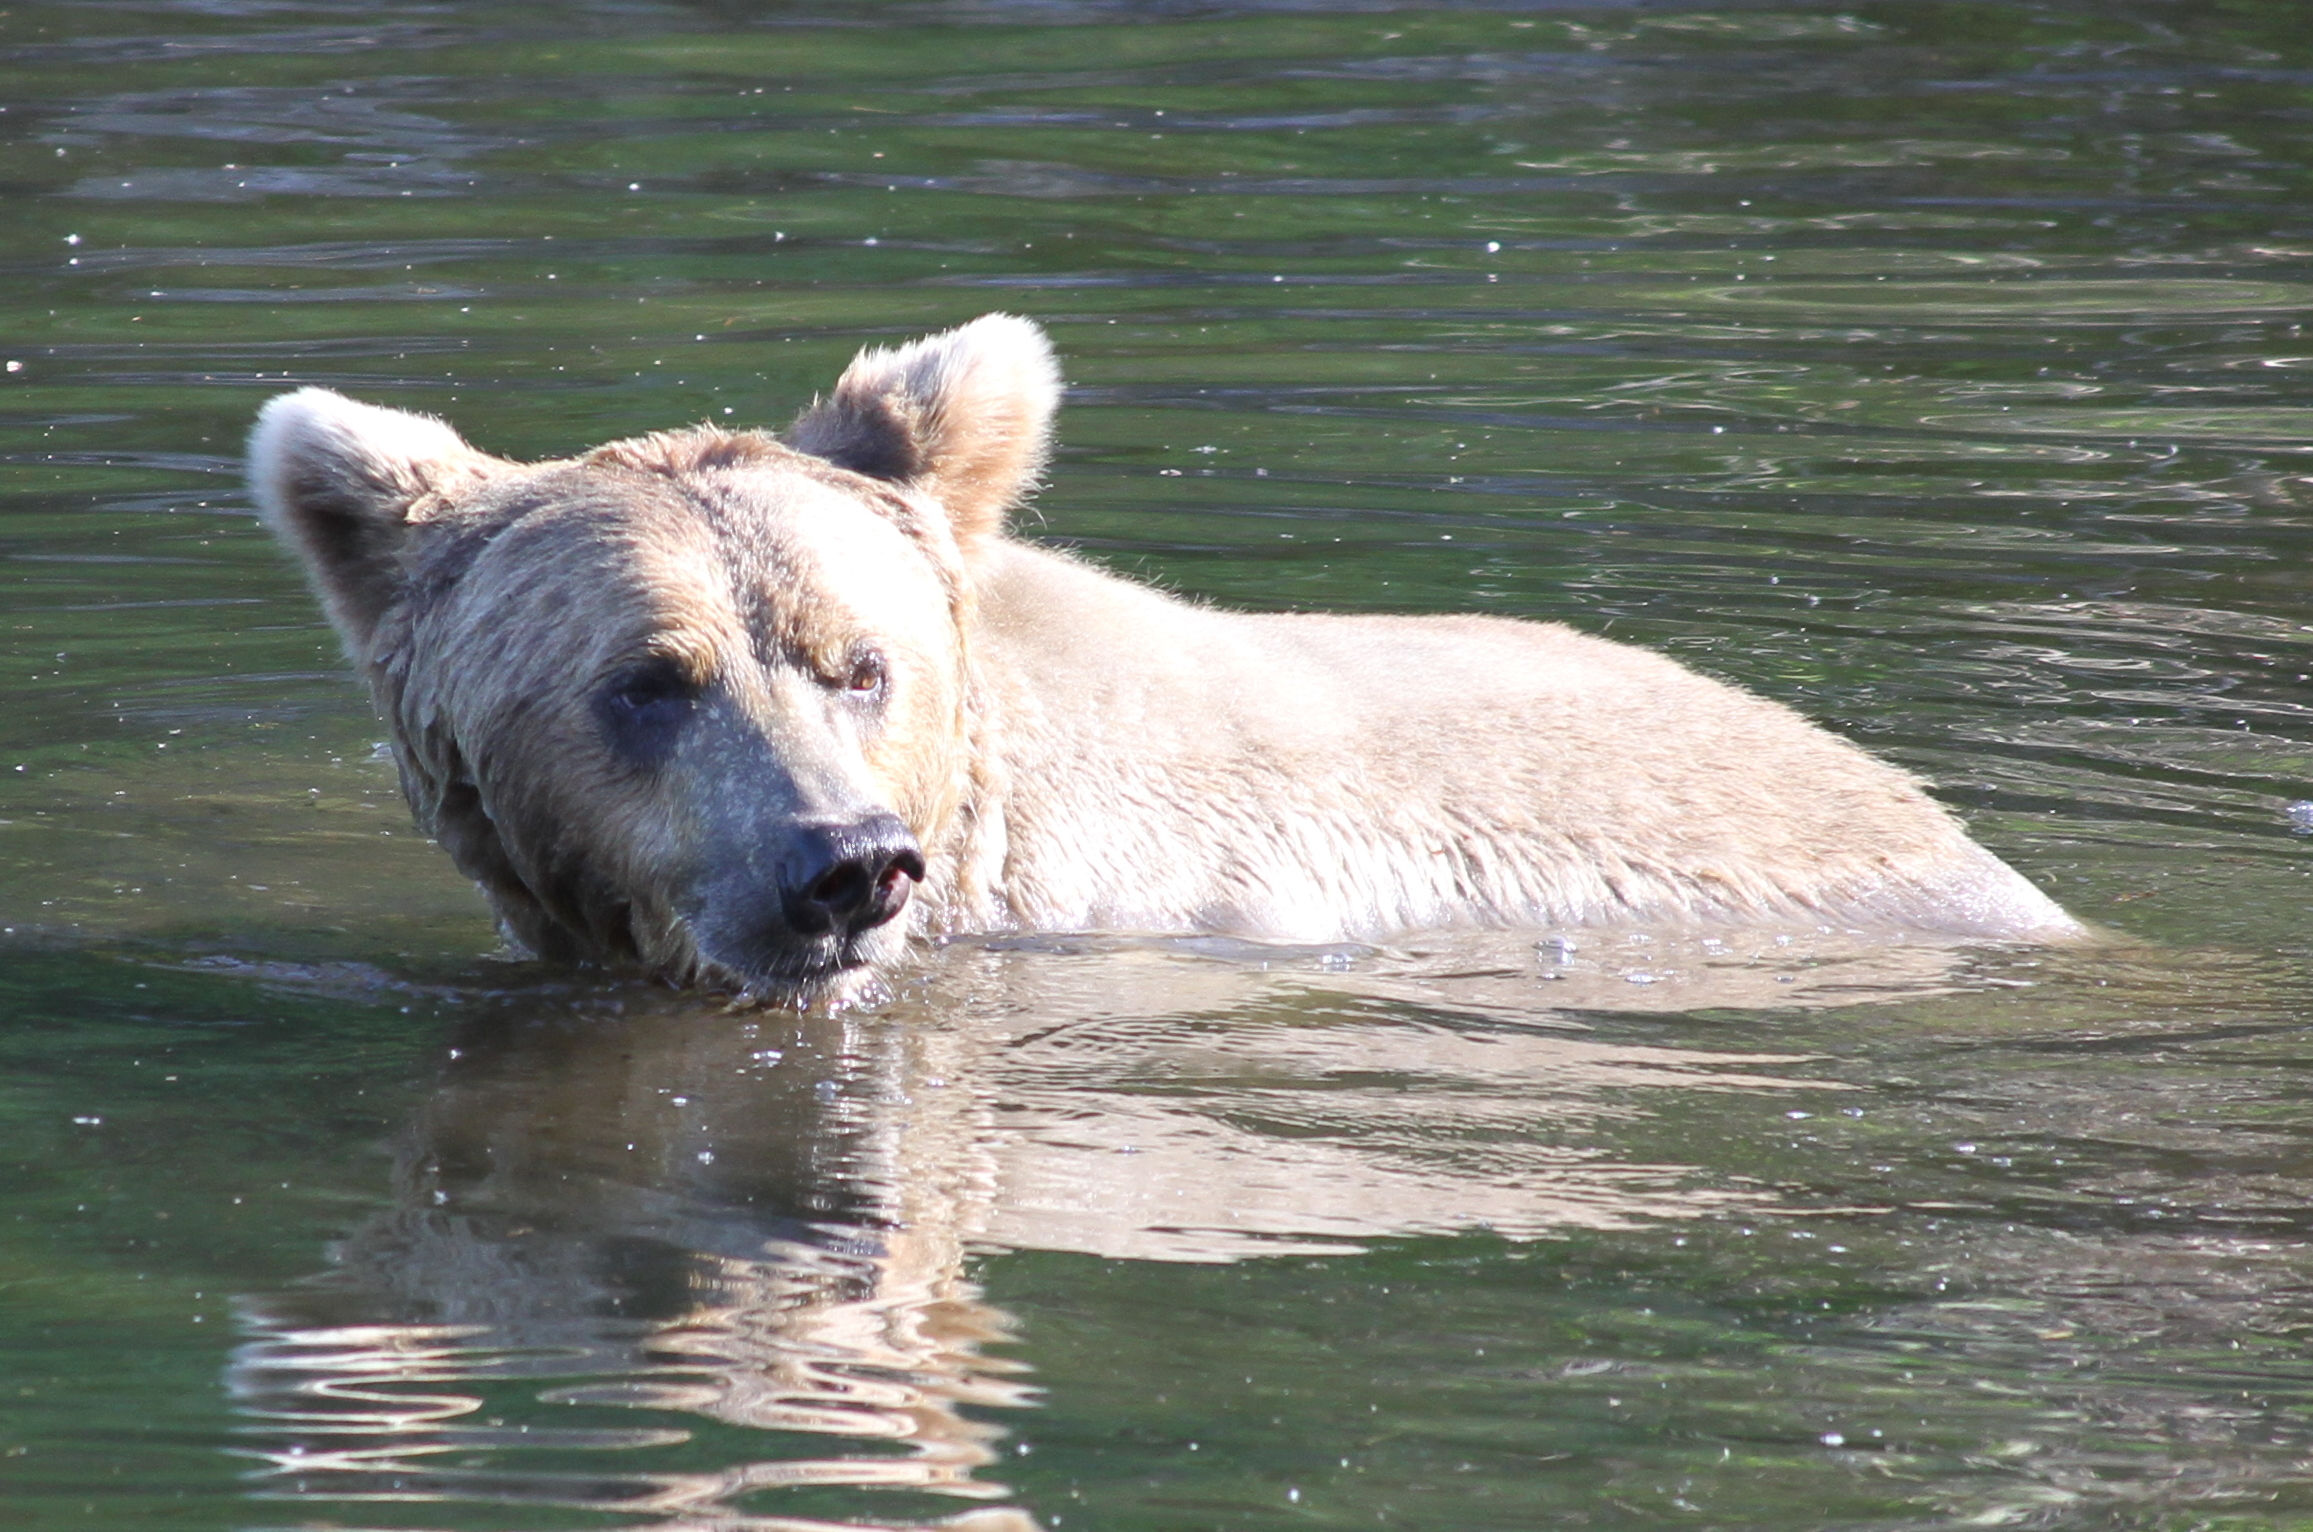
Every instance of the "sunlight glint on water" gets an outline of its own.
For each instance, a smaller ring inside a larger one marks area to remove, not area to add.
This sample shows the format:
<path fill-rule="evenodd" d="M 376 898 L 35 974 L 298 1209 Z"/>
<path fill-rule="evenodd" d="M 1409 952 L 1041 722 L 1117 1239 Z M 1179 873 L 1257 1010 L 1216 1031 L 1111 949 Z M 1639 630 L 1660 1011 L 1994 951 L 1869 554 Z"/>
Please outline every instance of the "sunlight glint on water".
<path fill-rule="evenodd" d="M 0 262 L 0 1163 L 0 1521 L 27 1526 L 790 1529 L 797 1527 L 2293 1527 L 2312 1517 L 2305 922 L 2313 769 L 2307 44 L 2297 7 L 1961 3 L 1341 9 L 1300 6 L 153 4 L 16 6 L 0 18 Z M 238 485 L 240 438 L 264 397 L 304 382 L 445 415 L 488 450 L 542 456 L 689 420 L 778 426 L 853 352 L 1003 307 L 1049 328 L 1071 380 L 1059 461 L 1026 526 L 1170 588 L 1247 607 L 1498 611 L 1644 643 L 1790 703 L 1929 778 L 1983 839 L 2116 939 L 2090 951 L 1957 953 L 1776 931 L 1706 942 L 1631 931 L 1312 950 L 1091 937 L 957 944 L 876 1014 L 801 1021 L 499 960 L 483 905 L 412 830 L 361 694 Z"/>

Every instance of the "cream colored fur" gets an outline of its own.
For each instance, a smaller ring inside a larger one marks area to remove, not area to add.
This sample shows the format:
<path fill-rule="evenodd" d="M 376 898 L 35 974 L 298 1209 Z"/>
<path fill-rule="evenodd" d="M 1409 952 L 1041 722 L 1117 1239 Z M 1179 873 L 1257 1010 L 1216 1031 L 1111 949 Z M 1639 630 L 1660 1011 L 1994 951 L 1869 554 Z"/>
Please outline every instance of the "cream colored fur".
<path fill-rule="evenodd" d="M 1008 922 L 1043 929 L 1217 930 L 1314 940 L 1456 924 L 1519 925 L 1803 919 L 1997 937 L 2050 937 L 2077 929 L 2055 905 L 1980 847 L 1909 778 L 1775 704 L 1698 675 L 1660 656 L 1551 625 L 1486 618 L 1242 614 L 1189 605 L 1031 546 L 1007 543 L 989 551 L 979 571 L 980 654 L 1005 777 L 986 907 L 955 912 L 964 928 Z"/>
<path fill-rule="evenodd" d="M 267 520 L 300 553 L 394 729 L 413 806 L 531 944 L 583 957 L 631 958 L 668 975 L 810 998 L 846 984 L 738 971 L 709 950 L 709 894 L 769 850 L 802 799 L 898 811 L 929 863 L 904 925 L 919 933 L 1051 930 L 1205 931 L 1305 940 L 1370 937 L 1420 927 L 1800 921 L 1989 938 L 2059 940 L 2081 929 L 2057 906 L 1974 842 L 1913 780 L 1779 706 L 1647 652 L 1547 624 L 1484 618 L 1247 614 L 1187 603 L 1002 533 L 1001 514 L 1041 473 L 1060 379 L 1043 335 L 1024 320 L 992 316 L 898 350 L 866 352 L 798 422 L 788 444 L 709 430 L 616 443 L 576 461 L 522 466 L 479 455 L 438 423 L 306 390 L 267 405 L 251 445 L 251 476 Z M 650 775 L 613 769 L 588 719 L 598 690 L 640 654 L 681 654 L 723 732 Z M 843 671 L 872 649 L 891 672 L 874 710 L 834 702 Z M 893 957 L 897 926 L 862 948 L 865 965 Z"/>

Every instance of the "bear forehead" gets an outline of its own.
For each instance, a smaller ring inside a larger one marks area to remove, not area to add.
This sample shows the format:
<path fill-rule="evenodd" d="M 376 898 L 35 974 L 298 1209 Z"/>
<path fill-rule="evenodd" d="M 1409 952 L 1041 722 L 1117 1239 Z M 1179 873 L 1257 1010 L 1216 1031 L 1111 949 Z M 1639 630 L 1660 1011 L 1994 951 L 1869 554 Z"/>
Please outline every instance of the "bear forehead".
<path fill-rule="evenodd" d="M 809 653 L 851 641 L 864 629 L 900 642 L 931 645 L 952 641 L 951 585 L 929 550 L 892 520 L 880 496 L 853 494 L 841 475 L 790 468 L 784 452 L 731 465 L 644 473 L 592 459 L 552 465 L 498 487 L 499 529 L 458 579 L 461 597 L 550 602 L 595 628 L 636 625 L 648 630 L 689 631 L 701 639 L 748 632 Z"/>

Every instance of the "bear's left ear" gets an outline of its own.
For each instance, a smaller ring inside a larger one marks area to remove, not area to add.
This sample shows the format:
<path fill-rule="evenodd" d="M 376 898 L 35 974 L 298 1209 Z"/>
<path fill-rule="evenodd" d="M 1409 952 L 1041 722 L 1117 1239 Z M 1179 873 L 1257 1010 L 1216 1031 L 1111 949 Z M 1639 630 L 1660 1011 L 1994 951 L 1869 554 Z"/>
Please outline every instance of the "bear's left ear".
<path fill-rule="evenodd" d="M 356 661 L 365 661 L 378 621 L 399 591 L 403 576 L 399 556 L 410 525 L 423 518 L 429 498 L 452 495 L 507 465 L 468 446 L 449 426 L 430 417 L 359 403 L 324 388 L 307 388 L 269 400 L 259 415 L 247 446 L 247 474 L 263 520 L 299 556 L 335 627 Z"/>
<path fill-rule="evenodd" d="M 958 543 L 965 546 L 1000 529 L 1005 511 L 1034 488 L 1048 455 L 1051 423 L 1063 386 L 1050 344 L 1036 324 L 1012 315 L 994 314 L 894 350 L 864 350 L 847 368 L 830 396 L 811 405 L 790 428 L 789 445 L 852 470 L 924 490 L 947 508 Z"/>

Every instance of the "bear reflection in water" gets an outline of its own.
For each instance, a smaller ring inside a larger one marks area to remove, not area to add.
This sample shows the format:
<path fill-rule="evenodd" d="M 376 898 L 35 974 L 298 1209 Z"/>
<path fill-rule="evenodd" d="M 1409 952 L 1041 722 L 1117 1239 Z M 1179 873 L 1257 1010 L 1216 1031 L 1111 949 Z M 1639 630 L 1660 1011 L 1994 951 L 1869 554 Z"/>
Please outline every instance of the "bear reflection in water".
<path fill-rule="evenodd" d="M 594 1507 L 703 1527 L 781 1512 L 783 1495 L 885 1489 L 975 1500 L 964 1525 L 1027 1526 L 996 1475 L 1006 1412 L 1033 1402 L 1026 1371 L 1006 1355 L 1013 1326 L 974 1287 L 973 1251 L 1045 1250 L 1137 1261 L 1213 1261 L 1345 1251 L 1392 1236 L 1486 1228 L 1509 1239 L 1764 1206 L 1759 1191 L 1602 1151 L 1606 1122 L 1662 1106 L 1688 1120 L 1779 1113 L 1802 1081 L 1790 1059 L 1615 1044 L 1531 1004 L 1538 987 L 1580 1006 L 1819 1000 L 1913 991 L 1940 972 L 1948 954 L 1902 947 L 1817 963 L 1654 947 L 1646 986 L 1612 963 L 1545 985 L 1525 941 L 1511 949 L 1465 943 L 1421 961 L 1303 952 L 1258 964 L 1173 943 L 949 947 L 908 994 L 875 1013 L 731 1011 L 640 985 L 536 994 L 452 1038 L 438 1089 L 396 1144 L 394 1205 L 348 1233 L 322 1277 L 245 1304 L 232 1388 L 265 1465 L 258 1493 L 310 1503 L 396 1498 Z"/>
<path fill-rule="evenodd" d="M 269 402 L 250 441 L 251 481 L 268 523 L 299 554 L 385 719 L 411 806 L 528 948 L 799 1004 L 867 995 L 913 937 L 1020 931 L 1204 932 L 1293 941 L 1355 940 L 1421 929 L 1785 922 L 2040 942 L 2079 934 L 2069 917 L 1968 836 L 1911 778 L 1771 703 L 1645 652 L 1547 624 L 1489 618 L 1228 613 L 1181 601 L 1005 534 L 1004 516 L 1041 474 L 1061 385 L 1049 345 L 1033 324 L 997 314 L 894 351 L 865 351 L 782 440 L 706 427 L 614 443 L 570 460 L 522 465 L 478 453 L 440 422 L 308 389 Z"/>

